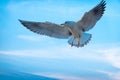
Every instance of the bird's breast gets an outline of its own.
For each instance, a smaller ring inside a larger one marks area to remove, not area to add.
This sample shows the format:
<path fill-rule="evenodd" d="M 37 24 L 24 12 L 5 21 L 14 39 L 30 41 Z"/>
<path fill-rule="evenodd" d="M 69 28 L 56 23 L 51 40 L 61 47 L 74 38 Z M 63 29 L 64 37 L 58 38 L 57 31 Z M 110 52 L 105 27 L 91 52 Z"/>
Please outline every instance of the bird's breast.
<path fill-rule="evenodd" d="M 80 36 L 80 31 L 75 27 L 72 27 L 68 28 L 70 32 L 71 32 L 74 37 L 75 38 L 79 38 Z"/>

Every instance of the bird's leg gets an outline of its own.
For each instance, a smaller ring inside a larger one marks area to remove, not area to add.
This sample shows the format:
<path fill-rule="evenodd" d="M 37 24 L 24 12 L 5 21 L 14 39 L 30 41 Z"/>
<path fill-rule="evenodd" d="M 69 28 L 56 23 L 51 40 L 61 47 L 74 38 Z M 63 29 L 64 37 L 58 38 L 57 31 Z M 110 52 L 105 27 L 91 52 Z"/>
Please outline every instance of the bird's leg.
<path fill-rule="evenodd" d="M 79 38 L 74 38 L 71 44 L 71 46 L 74 46 L 79 47 Z"/>
<path fill-rule="evenodd" d="M 78 41 L 78 47 L 82 46 L 81 45 L 81 44 L 80 40 L 82 36 L 83 35 L 79 34 Z"/>
<path fill-rule="evenodd" d="M 77 42 L 78 40 L 77 44 L 78 42 L 77 47 L 80 47 L 80 38 L 77 38 Z"/>
<path fill-rule="evenodd" d="M 68 42 L 71 46 L 72 47 L 73 46 L 80 47 L 80 38 L 78 37 L 73 37 L 73 38 L 68 41 Z"/>
<path fill-rule="evenodd" d="M 78 48 L 80 45 L 80 38 L 78 41 Z"/>

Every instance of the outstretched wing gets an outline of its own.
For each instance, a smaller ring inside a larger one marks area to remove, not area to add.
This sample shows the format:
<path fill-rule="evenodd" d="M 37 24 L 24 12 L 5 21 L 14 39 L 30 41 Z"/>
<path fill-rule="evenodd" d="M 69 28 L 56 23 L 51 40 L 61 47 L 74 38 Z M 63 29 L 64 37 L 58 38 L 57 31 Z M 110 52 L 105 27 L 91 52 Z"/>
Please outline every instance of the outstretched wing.
<path fill-rule="evenodd" d="M 93 27 L 102 16 L 105 10 L 105 6 L 106 4 L 104 0 L 102 0 L 100 3 L 88 12 L 85 13 L 81 20 L 78 21 L 77 24 L 81 30 L 82 29 L 84 31 L 86 31 L 92 28 L 93 28 Z"/>
<path fill-rule="evenodd" d="M 25 27 L 34 32 L 39 34 L 46 35 L 51 37 L 60 38 L 64 38 L 62 39 L 67 38 L 70 36 L 70 33 L 68 29 L 66 28 L 68 27 L 64 27 L 50 22 L 37 22 L 27 21 L 19 20 Z"/>

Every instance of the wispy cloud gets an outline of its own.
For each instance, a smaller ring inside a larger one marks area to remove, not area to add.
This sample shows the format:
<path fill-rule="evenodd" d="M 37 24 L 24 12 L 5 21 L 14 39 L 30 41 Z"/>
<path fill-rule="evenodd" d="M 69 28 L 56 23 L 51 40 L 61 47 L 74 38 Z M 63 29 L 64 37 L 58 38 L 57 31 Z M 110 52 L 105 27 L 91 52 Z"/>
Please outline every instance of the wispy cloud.
<path fill-rule="evenodd" d="M 36 36 L 24 35 L 18 35 L 18 38 L 21 39 L 29 41 L 41 41 L 43 39 L 38 36 Z"/>
<path fill-rule="evenodd" d="M 106 74 L 113 80 L 120 80 L 120 72 L 118 71 L 119 72 L 114 72 L 104 71 L 100 70 L 102 71 L 99 70 L 98 72 Z"/>
<path fill-rule="evenodd" d="M 67 43 L 66 45 L 56 46 L 58 45 L 54 46 L 41 49 L 37 50 L 39 49 L 29 50 L 16 50 L 4 51 L 0 51 L 0 53 L 12 55 L 30 56 L 33 57 L 41 57 L 45 58 L 43 57 L 52 58 L 62 58 L 66 59 L 64 58 L 79 59 L 90 59 L 94 60 L 105 61 L 111 64 L 115 67 L 120 68 L 120 54 L 119 56 L 120 51 L 120 47 L 108 48 L 104 49 L 104 47 L 95 47 L 97 46 L 92 47 L 88 45 L 87 46 L 87 47 L 82 48 L 70 47 Z"/>
<path fill-rule="evenodd" d="M 35 75 L 39 75 L 42 76 L 40 75 L 44 76 L 54 78 L 61 80 L 107 80 L 109 78 L 105 78 L 97 77 L 97 79 L 94 75 L 94 77 L 92 76 L 88 77 L 84 76 L 75 76 L 67 74 L 62 74 L 56 73 L 52 74 L 54 73 L 30 73 Z"/>
<path fill-rule="evenodd" d="M 58 45 L 54 46 L 53 46 L 49 48 L 45 48 L 41 49 L 37 50 L 39 49 L 35 50 L 37 49 L 31 50 L 16 50 L 4 51 L 0 51 L 0 53 L 11 55 L 27 56 L 36 57 L 41 57 L 45 58 L 43 57 L 47 58 L 45 57 L 50 58 L 57 58 L 64 59 L 68 58 L 73 59 L 89 59 L 96 60 L 94 59 L 99 60 L 101 60 L 101 57 L 100 56 L 96 54 L 95 50 L 93 49 L 89 46 L 88 45 L 85 49 L 85 47 L 80 49 L 81 48 L 71 47 L 70 45 L 66 44 L 67 45 L 56 46 Z"/>
<path fill-rule="evenodd" d="M 36 75 L 40 75 L 41 76 L 42 75 L 42 76 L 51 77 L 51 78 L 56 78 L 60 80 L 89 80 L 81 77 L 73 76 L 72 75 L 66 75 L 66 74 L 58 74 L 56 73 L 56 74 L 51 74 L 51 73 L 31 73 Z M 90 80 L 90 79 L 89 79 Z"/>
<path fill-rule="evenodd" d="M 103 59 L 104 60 L 111 64 L 115 67 L 120 68 L 120 53 L 119 55 L 120 51 L 120 47 L 116 47 L 118 48 L 112 48 L 108 49 L 98 50 L 98 53 L 102 53 Z"/>

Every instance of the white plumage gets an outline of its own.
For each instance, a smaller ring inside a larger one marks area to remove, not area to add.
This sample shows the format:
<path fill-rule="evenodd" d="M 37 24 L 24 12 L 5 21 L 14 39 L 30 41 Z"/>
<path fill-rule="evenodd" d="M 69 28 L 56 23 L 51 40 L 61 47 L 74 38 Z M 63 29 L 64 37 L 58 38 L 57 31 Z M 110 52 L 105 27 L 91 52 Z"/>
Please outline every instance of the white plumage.
<path fill-rule="evenodd" d="M 49 22 L 37 22 L 27 21 L 19 20 L 25 27 L 34 32 L 39 34 L 46 35 L 52 37 L 65 39 L 69 38 L 68 43 L 72 46 L 81 47 L 88 43 L 91 38 L 92 35 L 84 32 L 87 31 L 94 27 L 97 22 L 102 16 L 105 10 L 105 6 L 106 4 L 104 0 L 101 1 L 101 2 L 92 9 L 84 14 L 81 20 L 77 21 L 78 22 L 70 21 L 66 21 L 65 23 L 58 25 L 60 24 L 57 24 Z"/>

